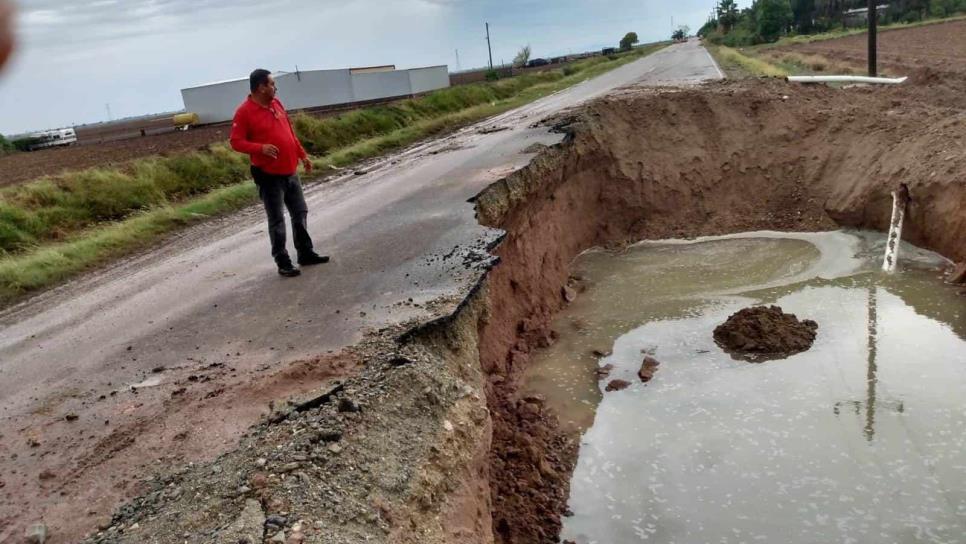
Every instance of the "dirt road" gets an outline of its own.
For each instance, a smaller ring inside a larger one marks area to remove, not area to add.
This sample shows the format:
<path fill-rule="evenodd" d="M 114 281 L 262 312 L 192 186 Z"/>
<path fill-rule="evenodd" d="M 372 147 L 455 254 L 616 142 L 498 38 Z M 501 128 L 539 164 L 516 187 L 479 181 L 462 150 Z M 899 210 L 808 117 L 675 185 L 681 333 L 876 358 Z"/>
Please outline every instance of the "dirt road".
<path fill-rule="evenodd" d="M 52 543 L 72 541 L 96 527 L 125 498 L 137 493 L 137 479 L 160 467 L 209 458 L 235 444 L 239 435 L 268 411 L 269 402 L 308 391 L 352 372 L 356 362 L 352 357 L 327 356 L 359 341 L 365 332 L 405 322 L 422 322 L 452 311 L 476 283 L 488 258 L 487 249 L 502 233 L 479 226 L 467 200 L 491 183 L 530 162 L 535 143 L 552 144 L 562 137 L 534 125 L 544 117 L 629 84 L 683 84 L 721 77 L 709 55 L 695 42 L 673 46 L 600 77 L 442 139 L 424 144 L 370 165 L 364 175 L 351 174 L 307 189 L 311 229 L 319 250 L 332 254 L 333 263 L 307 270 L 295 280 L 279 279 L 269 256 L 261 210 L 252 209 L 231 218 L 197 228 L 156 251 L 55 290 L 0 314 L 0 402 L 2 406 L 0 453 L 5 468 L 0 485 L 0 541 L 42 517 L 52 529 Z"/>

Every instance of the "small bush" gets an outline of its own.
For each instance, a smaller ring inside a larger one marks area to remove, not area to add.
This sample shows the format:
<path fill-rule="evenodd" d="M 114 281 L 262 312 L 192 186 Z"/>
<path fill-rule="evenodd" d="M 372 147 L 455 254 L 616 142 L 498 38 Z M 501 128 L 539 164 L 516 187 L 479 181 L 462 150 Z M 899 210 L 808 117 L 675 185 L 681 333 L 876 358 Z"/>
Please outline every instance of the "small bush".
<path fill-rule="evenodd" d="M 15 149 L 22 152 L 29 151 L 32 146 L 41 142 L 41 138 L 20 138 L 22 139 L 15 140 L 11 142 Z"/>
<path fill-rule="evenodd" d="M 0 155 L 12 152 L 16 150 L 12 142 L 10 142 L 7 138 L 0 134 Z"/>
<path fill-rule="evenodd" d="M 485 77 L 487 81 L 495 81 L 500 79 L 500 77 L 499 73 L 495 70 L 490 70 L 486 72 Z"/>
<path fill-rule="evenodd" d="M 581 67 L 573 65 L 567 65 L 563 67 L 562 72 L 565 76 L 571 76 L 580 72 L 581 71 Z"/>

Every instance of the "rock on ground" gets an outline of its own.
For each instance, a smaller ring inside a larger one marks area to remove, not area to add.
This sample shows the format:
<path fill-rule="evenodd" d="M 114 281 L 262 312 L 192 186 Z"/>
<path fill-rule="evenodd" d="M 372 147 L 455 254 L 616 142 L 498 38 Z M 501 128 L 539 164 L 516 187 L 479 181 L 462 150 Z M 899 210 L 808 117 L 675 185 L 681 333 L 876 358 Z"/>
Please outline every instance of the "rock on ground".
<path fill-rule="evenodd" d="M 638 372 L 638 376 L 642 382 L 649 382 L 654 376 L 660 364 L 660 362 L 650 356 L 646 356 L 643 360 L 642 365 Z"/>
<path fill-rule="evenodd" d="M 625 389 L 631 385 L 630 382 L 623 380 L 619 379 L 615 379 L 608 383 L 605 389 L 608 392 L 619 391 Z"/>
<path fill-rule="evenodd" d="M 602 380 L 608 377 L 614 368 L 614 364 L 607 364 L 598 368 L 595 372 L 598 380 Z"/>

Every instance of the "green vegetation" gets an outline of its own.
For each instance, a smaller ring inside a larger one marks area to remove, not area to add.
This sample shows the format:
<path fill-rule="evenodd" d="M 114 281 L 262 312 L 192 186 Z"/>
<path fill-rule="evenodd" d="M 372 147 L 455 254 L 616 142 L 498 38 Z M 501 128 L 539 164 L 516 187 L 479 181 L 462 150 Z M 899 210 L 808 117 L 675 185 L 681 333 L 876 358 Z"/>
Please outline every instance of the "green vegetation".
<path fill-rule="evenodd" d="M 864 2 L 825 0 L 755 0 L 750 8 L 738 10 L 734 0 L 719 0 L 714 18 L 710 19 L 698 32 L 699 36 L 706 38 L 709 42 L 730 47 L 747 46 L 775 42 L 780 39 L 795 38 L 803 35 L 824 34 L 834 37 L 863 32 L 865 29 L 846 29 L 845 10 L 865 6 Z M 888 11 L 880 12 L 879 23 L 885 30 L 897 24 L 919 23 L 938 18 L 947 18 L 966 11 L 966 0 L 904 0 L 890 4 Z M 809 36 L 805 41 L 815 41 Z"/>
<path fill-rule="evenodd" d="M 0 190 L 0 301 L 9 301 L 27 292 L 46 287 L 156 241 L 174 230 L 256 203 L 256 193 L 248 178 L 247 158 L 219 144 L 206 151 L 189 153 L 167 158 L 146 158 L 118 168 L 83 170 Z M 618 67 L 664 47 L 664 43 L 635 49 L 614 58 L 596 57 L 568 65 L 565 71 L 555 70 L 487 83 L 444 89 L 418 99 L 403 101 L 394 105 L 369 108 L 326 119 L 297 116 L 294 123 L 299 137 L 316 155 L 312 163 L 320 169 L 345 165 L 409 145 L 419 140 L 507 111 Z"/>
<path fill-rule="evenodd" d="M 754 4 L 755 35 L 761 42 L 773 42 L 786 32 L 793 20 L 793 12 L 789 0 L 757 0 Z"/>
<path fill-rule="evenodd" d="M 730 74 L 736 74 L 758 77 L 785 77 L 790 75 L 791 71 L 768 62 L 760 58 L 747 55 L 740 51 L 729 47 L 717 45 L 710 45 L 709 50 L 724 71 Z"/>
<path fill-rule="evenodd" d="M 31 151 L 31 147 L 42 142 L 42 139 L 37 137 L 24 137 L 12 141 L 11 143 L 15 149 L 15 150 L 23 152 Z"/>
<path fill-rule="evenodd" d="M 525 67 L 528 63 L 531 57 L 532 51 L 531 47 L 529 44 L 522 47 L 516 55 L 513 60 L 513 67 Z"/>
<path fill-rule="evenodd" d="M 20 253 L 97 224 L 122 219 L 135 212 L 156 208 L 247 179 L 249 174 L 246 158 L 219 144 L 208 151 L 190 153 L 168 158 L 152 158 L 133 162 L 129 169 L 87 169 L 0 190 L 0 254 Z"/>
<path fill-rule="evenodd" d="M 254 202 L 257 195 L 253 184 L 243 183 L 220 188 L 200 197 L 176 206 L 162 206 L 148 211 L 135 213 L 123 221 L 101 225 L 78 233 L 69 240 L 41 246 L 27 253 L 0 258 L 0 301 L 9 301 L 24 293 L 58 283 L 88 269 L 129 253 L 134 249 L 148 245 L 170 232 L 211 218 L 215 216 L 240 209 Z"/>
<path fill-rule="evenodd" d="M 621 39 L 619 44 L 622 51 L 627 51 L 631 50 L 633 46 L 639 42 L 638 35 L 634 32 L 629 32 Z"/>
<path fill-rule="evenodd" d="M 1 155 L 15 151 L 15 148 L 12 142 L 9 141 L 4 135 L 0 134 L 0 155 Z"/>

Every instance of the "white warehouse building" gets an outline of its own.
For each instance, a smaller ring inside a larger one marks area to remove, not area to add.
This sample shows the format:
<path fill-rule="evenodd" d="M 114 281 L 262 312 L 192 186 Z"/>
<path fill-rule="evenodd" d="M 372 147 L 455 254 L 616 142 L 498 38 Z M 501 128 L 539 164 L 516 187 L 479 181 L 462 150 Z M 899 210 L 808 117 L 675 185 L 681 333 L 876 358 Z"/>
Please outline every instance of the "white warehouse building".
<path fill-rule="evenodd" d="M 278 97 L 288 110 L 297 110 L 411 96 L 450 86 L 448 67 L 444 65 L 403 70 L 396 70 L 394 66 L 329 70 L 318 70 L 278 73 L 274 74 L 278 90 Z M 181 89 L 186 112 L 198 114 L 201 124 L 217 123 L 231 120 L 237 107 L 249 93 L 249 82 L 247 78 L 219 82 Z"/>

